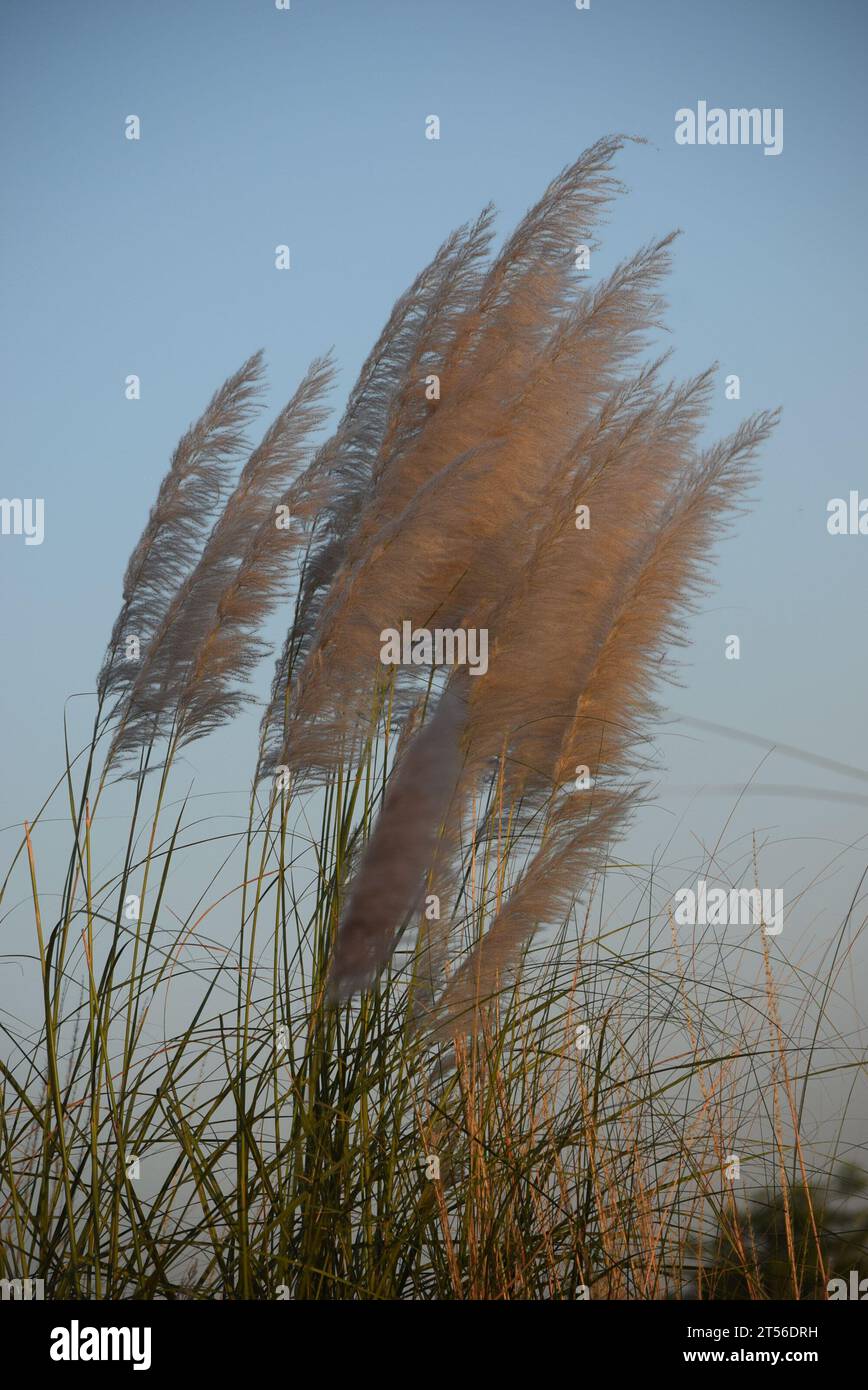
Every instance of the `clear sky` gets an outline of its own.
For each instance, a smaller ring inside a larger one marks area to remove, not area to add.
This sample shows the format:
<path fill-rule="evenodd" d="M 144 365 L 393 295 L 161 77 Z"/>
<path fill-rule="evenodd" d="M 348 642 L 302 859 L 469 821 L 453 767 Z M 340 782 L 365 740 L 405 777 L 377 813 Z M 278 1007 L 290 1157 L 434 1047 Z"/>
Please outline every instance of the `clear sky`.
<path fill-rule="evenodd" d="M 867 769 L 865 605 L 868 537 L 829 537 L 826 502 L 868 486 L 865 433 L 866 213 L 864 72 L 868 8 L 858 0 L 593 0 L 587 12 L 566 0 L 294 0 L 286 13 L 269 0 L 176 0 L 13 3 L 2 3 L 0 142 L 2 149 L 2 496 L 45 498 L 45 543 L 0 536 L 2 648 L 0 825 L 29 816 L 62 765 L 62 703 L 70 693 L 90 690 L 119 601 L 121 577 L 177 438 L 217 386 L 256 347 L 266 348 L 273 408 L 285 402 L 312 356 L 334 344 L 345 391 L 393 302 L 449 231 L 493 198 L 505 232 L 564 164 L 602 134 L 625 130 L 651 142 L 626 149 L 618 168 L 632 191 L 616 205 L 595 270 L 602 272 L 651 236 L 681 227 L 669 297 L 675 371 L 685 376 L 715 360 L 741 379 L 741 401 L 716 400 L 712 428 L 721 433 L 753 409 L 783 405 L 783 422 L 766 450 L 754 511 L 720 553 L 718 588 L 693 626 L 694 649 L 671 708 Z M 777 881 L 804 883 L 849 842 L 831 885 L 805 909 L 822 931 L 855 886 L 868 842 L 868 785 L 775 752 L 756 776 L 759 784 L 811 786 L 815 794 L 748 794 L 739 805 L 731 836 L 760 827 L 786 850 Z M 745 785 L 763 750 L 682 725 L 660 739 L 672 771 L 639 838 L 648 858 L 684 815 L 685 845 L 716 839 L 735 796 L 684 789 Z M 784 109 L 784 152 L 769 158 L 759 148 L 676 145 L 675 110 L 698 103 Z M 199 791 L 243 789 L 252 762 L 256 716 L 189 754 Z M 71 706 L 72 729 L 83 739 L 92 705 Z M 291 245 L 292 271 L 274 270 L 276 244 Z M 724 637 L 741 636 L 741 660 L 724 660 Z M 141 376 L 141 401 L 125 400 L 125 377 Z M 140 116 L 141 141 L 123 138 L 127 115 Z M 441 140 L 425 139 L 425 116 L 440 116 Z"/>

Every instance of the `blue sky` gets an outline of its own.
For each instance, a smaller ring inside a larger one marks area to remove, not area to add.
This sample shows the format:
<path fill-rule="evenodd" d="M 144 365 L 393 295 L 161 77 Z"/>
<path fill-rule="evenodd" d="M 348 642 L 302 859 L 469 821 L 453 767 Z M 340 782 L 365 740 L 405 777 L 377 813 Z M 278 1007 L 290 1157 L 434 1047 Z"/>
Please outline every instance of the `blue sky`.
<path fill-rule="evenodd" d="M 720 552 L 717 589 L 694 624 L 690 662 L 671 708 L 865 768 L 866 643 L 862 615 L 868 570 L 868 538 L 827 535 L 826 502 L 868 485 L 863 416 L 866 351 L 864 56 L 868 10 L 857 0 L 738 0 L 710 7 L 688 0 L 594 0 L 586 13 L 564 0 L 294 0 L 288 13 L 266 0 L 152 0 L 150 4 L 4 5 L 0 113 L 5 208 L 2 226 L 2 496 L 45 498 L 46 536 L 39 548 L 0 536 L 4 673 L 0 712 L 3 753 L 2 826 L 30 815 L 62 765 L 64 698 L 90 690 L 120 598 L 120 579 L 176 440 L 219 383 L 260 345 L 266 349 L 274 410 L 287 399 L 312 356 L 334 345 L 345 391 L 395 299 L 449 231 L 493 198 L 507 231 L 555 173 L 601 134 L 626 130 L 650 142 L 626 149 L 619 168 L 631 192 L 615 205 L 595 269 L 602 272 L 649 237 L 682 227 L 669 291 L 674 370 L 684 376 L 715 360 L 742 379 L 741 401 L 717 399 L 711 429 L 724 432 L 752 409 L 783 405 L 783 422 L 765 452 L 754 511 Z M 746 795 L 730 833 L 760 828 L 778 844 L 780 880 L 812 872 L 868 832 L 868 786 L 777 753 L 763 766 L 759 782 L 814 787 L 815 796 Z M 679 819 L 688 845 L 716 838 L 734 797 L 695 789 L 746 783 L 763 750 L 683 726 L 660 739 L 672 770 L 637 844 L 649 857 Z M 711 105 L 784 108 L 784 150 L 774 159 L 755 147 L 684 147 L 674 143 L 675 111 L 704 99 Z M 255 715 L 190 754 L 190 768 L 202 793 L 244 788 L 255 742 Z M 849 896 L 865 856 L 849 848 L 817 909 L 821 925 Z M 73 731 L 84 738 L 92 705 L 83 699 L 70 706 Z M 292 271 L 274 270 L 276 244 L 291 245 Z M 741 661 L 724 660 L 724 637 L 741 635 Z M 141 401 L 124 399 L 127 374 L 141 376 Z M 128 114 L 141 117 L 141 141 L 123 138 Z M 425 140 L 425 117 L 440 117 L 441 140 Z M 867 793 L 865 804 L 828 799 L 825 792 Z"/>

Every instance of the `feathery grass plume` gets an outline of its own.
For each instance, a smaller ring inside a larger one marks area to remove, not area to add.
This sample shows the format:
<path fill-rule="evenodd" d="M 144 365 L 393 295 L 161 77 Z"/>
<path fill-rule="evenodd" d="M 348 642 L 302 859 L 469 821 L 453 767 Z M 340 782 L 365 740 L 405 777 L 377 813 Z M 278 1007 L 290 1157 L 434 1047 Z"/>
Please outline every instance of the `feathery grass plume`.
<path fill-rule="evenodd" d="M 519 803 L 522 811 L 510 828 L 514 841 L 533 840 L 533 827 L 545 823 L 543 847 L 533 861 L 490 947 L 483 946 L 474 965 L 481 975 L 470 987 L 470 970 L 447 991 L 457 1003 L 448 1016 L 456 1019 L 479 990 L 484 998 L 494 975 L 526 937 L 533 929 L 532 912 L 547 881 L 555 886 L 581 864 L 584 826 L 575 839 L 569 823 L 591 792 L 563 798 L 563 790 L 582 766 L 594 785 L 634 773 L 644 725 L 657 713 L 650 693 L 665 671 L 660 665 L 667 648 L 680 641 L 680 626 L 670 621 L 671 612 L 688 612 L 695 578 L 669 572 L 669 590 L 655 590 L 650 612 L 642 604 L 647 592 L 635 578 L 661 571 L 672 541 L 669 534 L 692 523 L 699 535 L 676 543 L 675 557 L 697 545 L 692 574 L 700 569 L 709 535 L 719 534 L 724 507 L 732 509 L 752 479 L 746 467 L 769 430 L 771 416 L 750 421 L 698 466 L 684 459 L 707 405 L 711 371 L 658 396 L 642 420 L 624 428 L 604 469 L 590 456 L 580 496 L 594 499 L 591 531 L 578 534 L 556 516 L 523 585 L 510 600 L 502 621 L 494 621 L 498 644 L 488 678 L 474 687 L 468 721 L 466 768 L 472 777 L 475 763 L 501 746 L 504 751 L 504 797 L 510 808 Z M 695 487 L 704 498 L 707 519 L 685 503 Z M 562 901 L 555 894 L 547 920 L 553 920 Z M 630 594 L 634 618 L 620 617 L 627 603 Z M 442 966 L 444 945 L 431 946 Z M 612 651 L 622 654 L 613 676 Z M 625 824 L 630 807 L 625 802 L 619 815 Z M 599 486 L 603 479 L 609 486 L 609 499 Z M 563 644 L 564 630 L 576 636 Z M 624 460 L 626 432 L 631 444 Z"/>
<path fill-rule="evenodd" d="M 594 660 L 599 632 L 607 631 L 613 598 L 636 553 L 643 554 L 669 490 L 689 461 L 689 453 L 707 409 L 712 379 L 710 370 L 680 387 L 670 386 L 649 396 L 650 377 L 640 379 L 644 402 L 625 411 L 615 406 L 600 414 L 605 423 L 594 439 L 584 439 L 578 464 L 567 477 L 565 487 L 536 506 L 541 518 L 533 553 L 518 583 L 504 596 L 489 620 L 493 650 L 488 678 L 474 686 L 469 737 L 472 760 L 489 759 L 506 750 L 505 791 L 507 798 L 540 787 L 549 788 L 561 741 Z M 588 506 L 590 526 L 577 529 L 576 505 Z"/>
<path fill-rule="evenodd" d="M 254 532 L 236 572 L 219 599 L 211 627 L 200 641 L 179 701 L 179 746 L 200 737 L 235 715 L 252 696 L 232 686 L 246 679 L 270 647 L 257 635 L 265 619 L 291 592 L 293 577 L 289 563 L 310 534 L 311 527 L 332 495 L 332 478 L 321 469 L 310 465 L 293 480 Z M 296 455 L 293 468 L 301 462 L 309 435 L 323 423 L 329 411 L 319 400 L 333 383 L 334 367 L 326 358 L 316 361 L 289 406 L 289 424 L 282 441 L 288 464 L 292 453 Z"/>
<path fill-rule="evenodd" d="M 577 442 L 583 440 L 594 413 L 616 384 L 623 366 L 645 346 L 647 333 L 656 326 L 664 303 L 656 288 L 670 265 L 669 251 L 675 232 L 621 264 L 601 286 L 580 296 L 574 308 L 560 318 L 516 398 L 510 401 L 497 424 L 494 436 L 500 447 L 495 461 L 497 504 L 480 494 L 472 514 L 478 519 L 474 534 L 466 535 L 466 550 L 458 552 L 450 574 L 439 554 L 428 582 L 433 593 L 443 584 L 447 596 L 438 611 L 438 622 L 450 626 L 462 621 L 479 627 L 503 590 L 503 574 L 518 571 L 531 554 L 538 528 L 553 509 L 575 466 Z M 430 526 L 454 526 L 449 515 L 430 517 Z"/>
<path fill-rule="evenodd" d="M 514 260 L 502 256 L 494 282 L 501 293 L 507 283 L 512 299 L 491 306 L 491 322 L 476 322 L 470 362 L 479 357 L 486 334 L 500 339 L 491 361 L 474 375 L 467 364 L 406 457 L 390 469 L 359 524 L 366 547 L 355 566 L 346 567 L 327 596 L 318 632 L 299 681 L 295 723 L 280 761 L 328 767 L 335 756 L 322 715 L 326 704 L 361 718 L 363 710 L 351 708 L 354 697 L 361 700 L 375 654 L 369 635 L 406 618 L 424 626 L 435 613 L 441 625 L 460 618 L 465 595 L 448 597 L 472 566 L 474 553 L 503 526 L 502 512 L 516 517 L 545 486 L 553 463 L 573 440 L 595 398 L 611 384 L 613 369 L 638 343 L 658 304 L 653 288 L 667 264 L 668 239 L 640 253 L 594 296 L 579 296 L 575 309 L 565 315 L 562 302 L 575 297 L 577 277 L 565 251 L 567 214 L 575 217 L 583 199 L 586 220 L 612 194 L 606 160 L 598 150 L 596 158 L 573 165 L 570 179 L 559 182 L 509 246 Z M 468 478 L 453 478 L 457 458 L 473 459 L 479 448 L 500 445 L 494 475 L 473 494 Z M 298 725 L 316 714 L 322 731 L 319 747 Z M 451 485 L 425 493 L 432 480 L 442 477 Z M 437 501 L 426 511 L 419 504 L 426 496 Z"/>
<path fill-rule="evenodd" d="M 460 736 L 466 714 L 466 677 L 463 673 L 448 683 L 430 720 L 418 730 L 389 781 L 380 815 L 365 848 L 335 940 L 325 996 L 330 1004 L 342 1004 L 355 993 L 370 986 L 388 962 L 403 928 L 418 904 L 423 888 L 424 874 L 431 861 L 437 835 L 457 783 L 461 765 Z"/>
<path fill-rule="evenodd" d="M 464 442 L 465 451 L 485 437 L 485 413 L 479 399 L 484 388 L 500 406 L 519 392 L 556 321 L 581 294 L 585 274 L 576 270 L 573 258 L 577 238 L 595 249 L 594 230 L 610 200 L 624 188 L 611 174 L 612 162 L 628 137 L 616 136 L 600 140 L 557 176 L 537 203 L 526 214 L 491 263 L 457 325 L 446 352 L 432 355 L 431 364 L 445 389 L 417 450 L 395 459 L 370 501 L 360 522 L 355 548 L 356 559 L 380 528 L 400 515 L 419 489 L 459 452 L 454 443 L 455 423 L 474 401 L 479 420 L 475 434 Z"/>
<path fill-rule="evenodd" d="M 735 433 L 711 448 L 677 477 L 655 523 L 631 562 L 616 572 L 615 593 L 610 599 L 607 619 L 593 634 L 594 657 L 560 746 L 552 775 L 547 820 L 541 846 L 488 931 L 446 987 L 437 1009 L 436 1037 L 479 1026 L 476 1004 L 493 999 L 505 974 L 517 966 L 524 946 L 538 927 L 563 915 L 569 883 L 575 888 L 593 864 L 593 852 L 623 824 L 639 794 L 639 788 L 615 788 L 612 783 L 633 771 L 636 745 L 647 722 L 655 715 L 654 687 L 668 674 L 660 664 L 670 647 L 683 645 L 685 620 L 707 583 L 707 568 L 713 547 L 742 505 L 744 494 L 754 481 L 753 459 L 776 422 L 777 413 L 761 412 L 744 422 Z M 580 766 L 589 768 L 591 788 L 564 796 L 563 785 Z"/>
<path fill-rule="evenodd" d="M 527 709 L 548 708 L 551 695 L 548 666 L 554 659 L 563 684 L 562 666 L 567 665 L 567 683 L 560 725 L 570 718 L 579 688 L 574 664 L 562 663 L 563 607 L 552 592 L 551 565 L 558 580 L 566 573 L 580 602 L 581 618 L 588 622 L 588 588 L 620 563 L 614 539 L 622 538 L 625 555 L 636 545 L 636 529 L 647 522 L 697 428 L 709 375 L 659 404 L 655 448 L 638 449 L 642 434 L 633 421 L 626 430 L 631 448 L 621 447 L 622 477 L 614 466 L 602 473 L 609 502 L 609 524 L 596 527 L 609 545 L 601 566 L 600 540 L 583 568 L 564 560 L 563 545 L 576 547 L 572 505 L 545 527 L 553 498 L 541 482 L 557 483 L 563 495 L 563 458 L 575 469 L 576 428 L 603 391 L 610 391 L 617 372 L 640 345 L 661 304 L 656 285 L 667 266 L 671 235 L 641 251 L 556 323 L 516 400 L 501 413 L 513 427 L 507 436 L 501 424 L 490 477 L 477 473 L 475 480 L 454 460 L 418 491 L 402 514 L 373 538 L 377 544 L 364 563 L 374 571 L 373 601 L 395 605 L 394 594 L 400 592 L 401 613 L 381 607 L 370 616 L 359 598 L 359 570 L 352 576 L 350 638 L 360 653 L 376 650 L 377 633 L 409 616 L 411 623 L 448 623 L 462 611 L 470 624 L 489 610 L 523 552 L 523 534 L 534 536 L 534 520 L 545 529 L 547 570 L 540 563 L 542 606 L 534 616 L 556 622 L 555 640 L 547 643 L 534 622 L 521 630 L 515 648 L 520 676 L 511 699 L 520 728 L 529 724 Z M 582 367 L 592 370 L 583 413 L 578 419 L 563 408 L 563 396 L 577 376 L 577 345 L 583 346 Z M 370 662 L 363 662 L 340 687 L 343 708 L 358 698 L 360 712 L 368 690 Z M 443 569 L 434 581 L 424 541 L 447 533 L 451 539 Z M 296 740 L 295 754 L 307 763 L 318 756 L 309 721 Z M 530 651 L 535 653 L 536 694 L 521 690 L 521 677 Z M 321 666 L 321 683 L 335 678 L 332 632 L 321 643 L 330 650 Z M 502 458 L 509 453 L 518 492 L 518 504 L 511 505 Z M 483 493 L 494 484 L 498 501 L 494 527 L 487 520 Z M 329 739 L 326 759 L 336 757 L 333 718 L 319 724 L 320 737 Z M 561 736 L 557 735 L 542 777 L 548 781 Z M 540 454 L 550 459 L 548 480 L 540 477 Z M 503 739 L 507 711 L 501 707 L 496 736 Z M 386 577 L 376 572 L 379 559 L 388 554 Z M 466 592 L 456 601 L 448 591 L 463 587 Z M 468 499 L 462 495 L 462 484 L 472 483 Z M 433 950 L 439 934 L 435 928 L 429 944 Z M 392 922 L 387 936 L 393 940 L 397 924 Z M 450 595 L 445 604 L 435 602 L 444 592 Z"/>
<path fill-rule="evenodd" d="M 707 449 L 676 482 L 655 531 L 620 578 L 610 618 L 559 754 L 554 778 L 566 777 L 575 759 L 589 766 L 592 775 L 614 762 L 623 765 L 625 746 L 658 711 L 652 694 L 660 680 L 672 680 L 674 673 L 663 665 L 667 653 L 686 644 L 686 621 L 701 594 L 710 588 L 709 569 L 715 544 L 730 530 L 735 517 L 746 509 L 745 494 L 756 480 L 755 457 L 779 419 L 779 411 L 761 411 L 745 420 L 734 433 Z"/>
<path fill-rule="evenodd" d="M 760 413 L 678 475 L 656 523 L 642 540 L 631 562 L 616 567 L 606 614 L 592 636 L 592 664 L 570 719 L 551 721 L 561 736 L 545 804 L 546 780 L 535 779 L 539 795 L 529 797 L 525 815 L 530 823 L 544 811 L 547 817 L 542 847 L 519 883 L 507 908 L 445 991 L 438 1013 L 447 1034 L 476 999 L 486 999 L 496 992 L 498 975 L 509 966 L 541 920 L 553 921 L 563 901 L 555 894 L 547 914 L 534 920 L 546 882 L 567 881 L 580 859 L 584 828 L 575 833 L 569 822 L 581 813 L 583 796 L 596 803 L 602 793 L 599 788 L 634 771 L 636 752 L 644 727 L 657 713 L 652 691 L 668 673 L 660 664 L 668 649 L 684 643 L 683 623 L 701 587 L 711 548 L 741 504 L 741 498 L 754 479 L 751 463 L 777 418 L 775 414 Z M 564 797 L 563 789 L 580 767 L 586 767 L 594 790 Z M 682 402 L 688 402 L 700 378 L 677 394 Z M 619 812 L 624 820 L 631 809 L 626 803 Z M 530 691 L 532 709 L 539 693 Z"/>
<path fill-rule="evenodd" d="M 454 334 L 457 322 L 479 289 L 480 263 L 490 244 L 493 211 L 487 207 L 474 224 L 459 228 L 448 237 L 429 264 L 396 303 L 380 337 L 365 362 L 336 433 L 324 446 L 317 461 L 320 467 L 335 469 L 335 500 L 325 513 L 322 538 L 307 564 L 298 629 L 309 637 L 316 618 L 315 595 L 331 582 L 344 557 L 363 506 L 393 454 L 422 428 L 429 415 L 429 405 L 421 388 L 422 375 L 429 362 L 437 362 Z"/>
<path fill-rule="evenodd" d="M 408 619 L 414 626 L 479 626 L 510 573 L 517 570 L 533 539 L 533 520 L 546 513 L 540 504 L 558 484 L 561 467 L 584 416 L 612 380 L 612 362 L 632 345 L 659 300 L 652 288 L 668 264 L 669 238 L 638 256 L 561 326 L 536 367 L 533 381 L 516 402 L 491 416 L 489 441 L 450 460 L 418 490 L 402 513 L 375 535 L 371 547 L 338 600 L 332 600 L 316 654 L 323 659 L 306 671 L 308 686 L 299 703 L 315 703 L 317 724 L 296 730 L 295 757 L 309 766 L 322 758 L 327 768 L 335 754 L 323 713 L 335 699 L 331 686 L 341 693 L 335 719 L 364 709 L 379 633 Z M 400 671 L 396 688 L 413 694 L 422 671 Z M 483 448 L 488 466 L 478 466 Z"/>
<path fill-rule="evenodd" d="M 485 680 L 472 683 L 463 775 L 438 850 L 437 883 L 454 884 L 455 852 L 465 805 L 492 765 L 496 765 L 500 800 L 524 808 L 524 820 L 511 810 L 510 837 L 515 841 L 544 818 L 534 792 L 542 791 L 544 804 L 551 790 L 553 770 L 587 665 L 597 613 L 630 548 L 642 544 L 643 525 L 652 521 L 654 502 L 683 461 L 707 403 L 711 369 L 680 388 L 654 386 L 665 356 L 649 364 L 610 394 L 596 417 L 566 456 L 552 489 L 538 499 L 522 523 L 535 540 L 533 553 L 484 618 L 491 637 L 490 670 Z M 424 955 L 424 985 L 417 993 L 416 1012 L 429 1011 L 448 956 L 449 918 L 421 924 L 417 953 Z M 522 553 L 519 536 L 507 536 L 506 551 L 480 558 L 478 569 L 490 564 L 489 591 L 496 594 L 511 552 Z M 594 507 L 592 530 L 578 534 L 574 521 L 575 497 Z M 475 835 L 477 852 L 487 836 L 500 837 L 505 829 L 496 815 L 489 826 L 479 825 Z"/>
<path fill-rule="evenodd" d="M 507 977 L 519 967 L 523 951 L 533 934 L 544 924 L 557 925 L 565 919 L 576 900 L 605 868 L 608 851 L 614 838 L 622 833 L 639 800 L 634 787 L 617 791 L 596 791 L 580 800 L 577 808 L 560 806 L 550 818 L 538 849 L 485 934 L 453 974 L 427 1023 L 429 1041 L 447 1041 L 456 1033 L 473 1033 L 483 1024 L 486 1009 L 508 985 Z"/>
<path fill-rule="evenodd" d="M 142 651 L 146 651 L 178 587 L 193 566 L 226 491 L 230 473 L 247 447 L 244 430 L 261 405 L 262 353 L 261 349 L 221 386 L 198 421 L 190 427 L 178 443 L 143 532 L 128 562 L 123 584 L 123 602 L 113 628 L 97 684 L 100 705 L 108 698 L 121 699 L 139 672 L 139 662 L 127 657 L 124 648 L 126 637 L 137 637 Z"/>
<path fill-rule="evenodd" d="M 481 287 L 478 303 L 469 315 L 443 369 L 449 385 L 448 402 L 450 410 L 462 405 L 467 389 L 477 392 L 481 381 L 495 376 L 502 382 L 507 378 L 513 390 L 525 378 L 532 361 L 526 355 L 527 340 L 541 348 L 552 323 L 580 296 L 586 273 L 577 271 L 574 259 L 577 241 L 596 251 L 595 231 L 612 199 L 624 190 L 623 184 L 611 175 L 613 161 L 629 137 L 617 136 L 602 138 L 584 152 L 552 181 L 541 198 L 525 215 L 496 256 Z"/>
<path fill-rule="evenodd" d="M 321 399 L 333 380 L 334 369 L 329 356 L 315 359 L 294 395 L 266 431 L 259 445 L 252 451 L 219 518 L 213 526 L 197 564 L 174 595 L 129 692 L 124 713 L 110 751 L 109 762 L 166 735 L 183 714 L 184 741 L 199 736 L 198 715 L 202 717 L 201 733 L 209 731 L 238 703 L 225 684 L 234 673 L 245 674 L 260 651 L 245 619 L 245 598 L 258 597 L 248 616 L 267 611 L 269 586 L 279 586 L 282 568 L 272 546 L 263 541 L 264 527 L 276 527 L 277 505 L 292 485 L 307 454 L 309 434 L 320 426 L 327 414 Z M 215 636 L 231 613 L 231 637 L 228 642 Z M 242 572 L 247 595 L 231 588 Z"/>
<path fill-rule="evenodd" d="M 288 684 L 297 663 L 306 654 L 318 621 L 322 598 L 348 556 L 363 507 L 394 456 L 400 453 L 424 426 L 432 408 L 422 388 L 426 373 L 440 363 L 466 312 L 478 294 L 482 261 L 490 244 L 493 210 L 489 205 L 474 222 L 453 232 L 407 291 L 400 297 L 361 371 L 336 432 L 321 448 L 312 467 L 331 476 L 331 499 L 318 522 L 319 539 L 307 557 L 292 624 L 276 666 L 269 705 L 262 720 L 262 770 L 272 770 L 283 745 Z"/>

